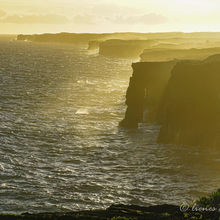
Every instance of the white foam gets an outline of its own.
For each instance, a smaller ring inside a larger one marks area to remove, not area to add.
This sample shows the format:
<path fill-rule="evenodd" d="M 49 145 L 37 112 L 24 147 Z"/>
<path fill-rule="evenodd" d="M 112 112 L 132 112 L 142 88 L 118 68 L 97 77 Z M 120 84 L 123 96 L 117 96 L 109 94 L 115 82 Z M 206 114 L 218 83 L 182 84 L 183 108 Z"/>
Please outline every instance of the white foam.
<path fill-rule="evenodd" d="M 4 167 L 1 163 L 0 165 L 0 170 L 3 171 L 4 171 Z"/>
<path fill-rule="evenodd" d="M 82 109 L 78 109 L 75 114 L 80 115 L 88 115 L 89 113 L 88 109 L 86 109 L 80 108 Z"/>
<path fill-rule="evenodd" d="M 8 186 L 4 183 L 2 184 L 1 185 L 2 188 L 6 188 Z"/>
<path fill-rule="evenodd" d="M 23 122 L 23 119 L 21 118 L 17 118 L 15 121 L 15 123 L 19 123 Z"/>

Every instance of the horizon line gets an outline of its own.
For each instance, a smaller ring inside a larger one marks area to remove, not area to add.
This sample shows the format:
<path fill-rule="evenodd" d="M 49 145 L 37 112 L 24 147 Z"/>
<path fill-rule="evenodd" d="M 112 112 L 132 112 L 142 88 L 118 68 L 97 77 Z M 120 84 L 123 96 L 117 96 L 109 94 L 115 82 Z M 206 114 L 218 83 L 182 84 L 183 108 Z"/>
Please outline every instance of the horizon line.
<path fill-rule="evenodd" d="M 128 33 L 146 34 L 154 34 L 177 33 L 181 34 L 181 33 L 185 34 L 196 33 L 220 33 L 220 31 L 167 31 L 149 32 L 141 32 L 131 31 L 127 31 L 117 32 L 119 31 L 113 32 L 67 32 L 63 31 L 65 32 L 41 32 L 35 33 L 37 32 L 29 33 L 0 33 L 0 35 L 27 35 L 44 34 L 59 34 L 63 33 L 74 34 L 107 34 Z"/>

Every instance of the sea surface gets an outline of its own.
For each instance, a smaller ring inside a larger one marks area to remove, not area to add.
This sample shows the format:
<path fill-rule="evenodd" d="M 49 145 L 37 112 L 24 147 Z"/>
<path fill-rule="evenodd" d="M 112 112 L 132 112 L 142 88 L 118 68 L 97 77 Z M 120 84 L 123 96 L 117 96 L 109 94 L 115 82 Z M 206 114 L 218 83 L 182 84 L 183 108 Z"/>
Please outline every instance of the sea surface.
<path fill-rule="evenodd" d="M 65 211 L 86 209 L 105 208 L 114 203 L 135 204 L 144 206 L 164 203 L 177 204 L 184 202 L 190 202 L 217 189 L 220 182 L 220 152 L 209 148 L 157 145 L 156 141 L 158 130 L 157 126 L 142 124 L 138 130 L 128 130 L 119 128 L 118 123 L 123 118 L 125 110 L 125 96 L 131 74 L 131 60 L 107 58 L 70 45 L 50 44 L 10 41 L 12 39 L 0 37 L 0 212 L 40 212 Z"/>

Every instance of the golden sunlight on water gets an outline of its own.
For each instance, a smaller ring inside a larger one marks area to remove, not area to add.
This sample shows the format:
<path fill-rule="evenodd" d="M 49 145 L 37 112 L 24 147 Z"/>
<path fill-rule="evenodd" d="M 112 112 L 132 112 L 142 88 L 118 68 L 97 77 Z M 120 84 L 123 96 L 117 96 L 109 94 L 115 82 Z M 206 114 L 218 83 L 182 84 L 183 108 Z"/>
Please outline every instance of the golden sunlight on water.
<path fill-rule="evenodd" d="M 198 147 L 187 147 L 158 145 L 156 142 L 159 126 L 142 124 L 139 129 L 129 130 L 118 127 L 118 123 L 124 117 L 125 107 L 125 94 L 132 71 L 130 60 L 120 59 L 110 59 L 96 54 L 90 55 L 83 49 L 74 48 L 67 45 L 1 41 L 0 62 L 0 138 L 1 142 L 0 155 L 0 184 L 1 212 L 49 211 L 86 209 L 107 207 L 113 203 L 123 203 L 143 205 L 167 203 L 176 204 L 185 201 L 190 201 L 217 188 L 219 183 L 220 159 L 219 151 Z"/>

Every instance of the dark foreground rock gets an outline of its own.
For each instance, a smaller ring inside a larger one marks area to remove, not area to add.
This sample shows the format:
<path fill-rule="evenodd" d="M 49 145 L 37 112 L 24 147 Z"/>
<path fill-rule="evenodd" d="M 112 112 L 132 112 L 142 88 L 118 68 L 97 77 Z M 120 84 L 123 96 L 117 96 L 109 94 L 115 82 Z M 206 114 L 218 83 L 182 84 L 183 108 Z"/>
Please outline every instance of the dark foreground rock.
<path fill-rule="evenodd" d="M 80 220 L 140 220 L 185 220 L 196 219 L 207 220 L 209 219 L 218 220 L 220 216 L 220 213 L 216 211 L 214 212 L 200 211 L 193 211 L 190 209 L 184 212 L 181 211 L 181 207 L 173 205 L 159 205 L 146 207 L 142 207 L 133 205 L 113 205 L 105 210 L 93 210 L 89 211 L 69 212 L 46 213 L 32 214 L 26 213 L 18 215 L 8 214 L 0 214 L 0 219 L 3 220 L 75 220 L 73 219 Z"/>
<path fill-rule="evenodd" d="M 25 213 L 23 214 L 0 214 L 0 219 L 3 220 L 75 220 L 73 219 L 80 220 L 140 220 L 194 220 L 198 219 L 203 220 L 220 220 L 220 188 L 216 191 L 206 197 L 202 197 L 191 205 L 185 204 L 179 206 L 173 205 L 156 205 L 147 207 L 143 207 L 135 205 L 113 205 L 105 210 L 92 210 L 88 211 L 68 212 L 42 213 L 34 214 Z"/>

